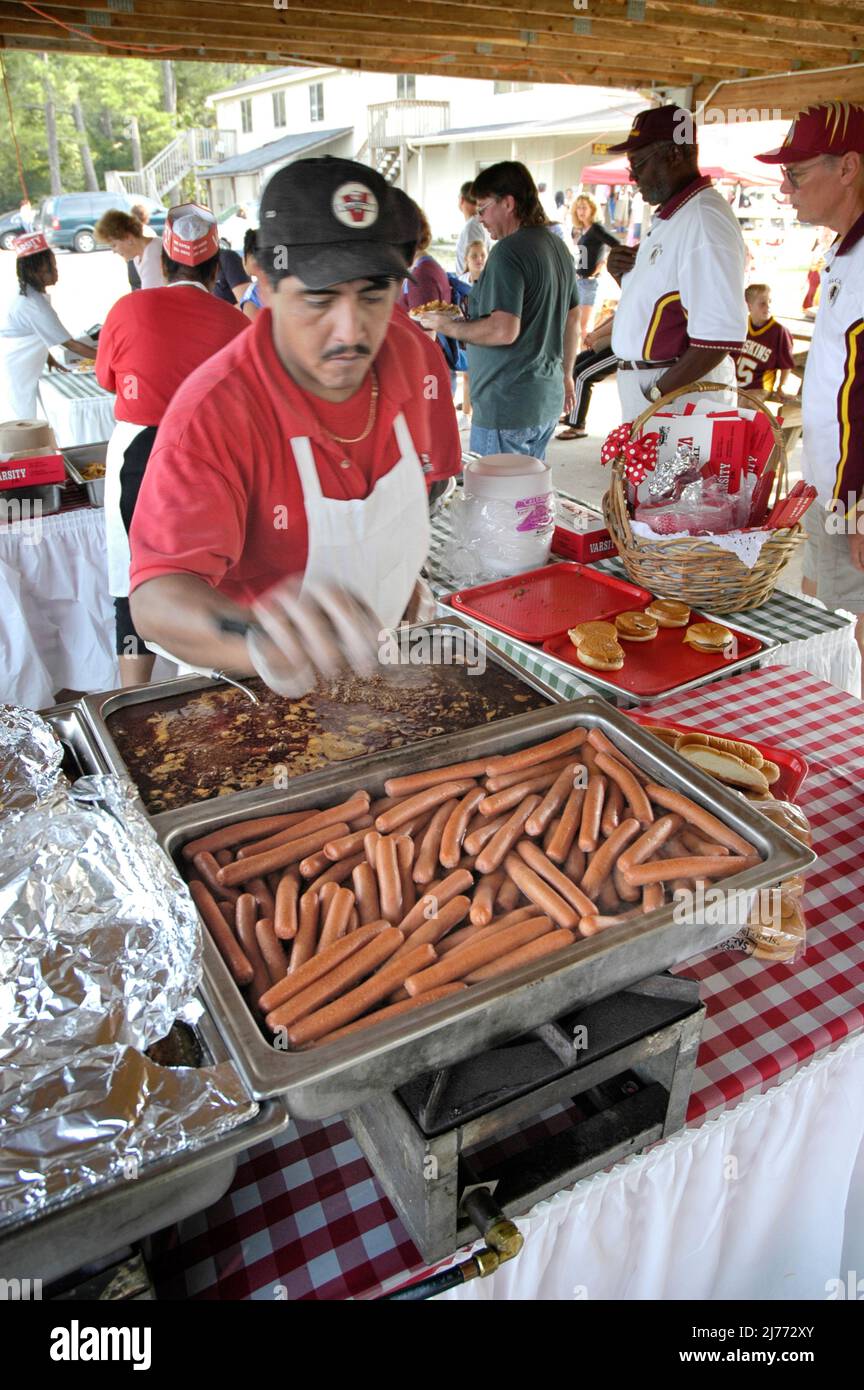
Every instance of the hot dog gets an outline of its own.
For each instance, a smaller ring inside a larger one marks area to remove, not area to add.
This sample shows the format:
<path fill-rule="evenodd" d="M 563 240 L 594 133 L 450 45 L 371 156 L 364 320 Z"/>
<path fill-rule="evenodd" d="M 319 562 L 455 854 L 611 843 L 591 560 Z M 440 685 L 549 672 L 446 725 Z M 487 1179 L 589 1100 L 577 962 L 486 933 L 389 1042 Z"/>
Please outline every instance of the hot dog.
<path fill-rule="evenodd" d="M 588 741 L 596 753 L 603 753 L 613 758 L 620 764 L 625 767 L 643 784 L 648 781 L 647 775 L 612 743 L 600 729 L 592 729 L 588 736 Z"/>
<path fill-rule="evenodd" d="M 572 761 L 559 773 L 536 809 L 529 818 L 525 825 L 526 833 L 530 836 L 536 837 L 543 834 L 550 822 L 562 809 L 573 786 L 575 770 L 582 765 Z"/>
<path fill-rule="evenodd" d="M 572 931 L 558 929 L 536 939 L 509 953 L 486 964 L 465 977 L 465 982 L 469 984 L 480 983 L 572 945 L 576 938 Z"/>
<path fill-rule="evenodd" d="M 259 916 L 272 918 L 275 913 L 275 898 L 267 882 L 262 878 L 255 878 L 248 881 L 245 887 L 246 892 L 251 893 L 255 898 L 259 908 Z"/>
<path fill-rule="evenodd" d="M 462 845 L 469 822 L 480 804 L 484 800 L 485 794 L 483 787 L 475 787 L 464 796 L 452 810 L 443 827 L 439 855 L 439 862 L 444 868 L 455 869 L 459 863 Z"/>
<path fill-rule="evenodd" d="M 234 931 L 236 927 L 236 920 L 235 903 L 224 900 L 220 900 L 217 905 L 223 916 L 228 926 Z"/>
<path fill-rule="evenodd" d="M 400 798 L 412 796 L 427 789 L 444 783 L 476 778 L 482 776 L 485 770 L 485 760 L 478 759 L 454 765 L 387 779 L 384 785 L 388 796 Z"/>
<path fill-rule="evenodd" d="M 308 884 L 309 890 L 319 891 L 322 886 L 329 882 L 340 884 L 350 878 L 355 868 L 360 864 L 366 861 L 365 853 L 361 852 L 357 855 L 333 863 L 319 875 Z"/>
<path fill-rule="evenodd" d="M 618 869 L 629 884 L 628 870 L 650 858 L 665 845 L 670 838 L 675 835 L 681 824 L 680 817 L 674 814 L 661 816 L 638 837 L 623 853 L 618 864 Z"/>
<path fill-rule="evenodd" d="M 557 892 L 516 854 L 508 854 L 505 860 L 505 870 L 526 897 L 538 907 L 539 911 L 549 916 L 557 925 L 568 929 L 576 927 L 580 915 L 561 894 Z"/>
<path fill-rule="evenodd" d="M 508 755 L 494 757 L 487 761 L 485 771 L 487 777 L 496 777 L 510 772 L 534 767 L 581 746 L 587 737 L 587 731 L 583 728 L 576 728 L 558 737 Z"/>
<path fill-rule="evenodd" d="M 596 764 L 600 772 L 605 773 L 613 782 L 617 783 L 629 805 L 632 814 L 642 826 L 650 825 L 655 817 L 648 797 L 642 786 L 631 771 L 620 762 L 604 753 L 600 752 L 596 758 Z"/>
<path fill-rule="evenodd" d="M 464 848 L 469 855 L 477 855 L 485 845 L 506 822 L 507 816 L 503 815 L 488 820 L 488 822 L 479 824 L 475 830 L 472 826 L 465 837 Z"/>
<path fill-rule="evenodd" d="M 415 848 L 415 842 L 409 835 L 401 834 L 396 837 L 397 857 L 399 868 L 401 900 L 401 913 L 403 917 L 412 909 L 416 902 L 416 888 L 413 878 L 413 864 Z"/>
<path fill-rule="evenodd" d="M 532 904 L 526 907 L 520 908 L 496 919 L 485 927 L 475 926 L 467 926 L 451 932 L 435 946 L 440 958 L 467 942 L 485 939 L 495 931 L 530 920 L 541 920 L 544 925 L 544 931 L 549 932 L 554 928 L 550 919 L 544 915 L 538 915 L 536 907 Z"/>
<path fill-rule="evenodd" d="M 642 889 L 642 911 L 645 913 L 655 910 L 663 906 L 665 901 L 665 892 L 662 884 L 645 884 Z"/>
<path fill-rule="evenodd" d="M 491 922 L 494 914 L 495 901 L 498 891 L 505 879 L 504 871 L 500 869 L 491 874 L 481 877 L 474 892 L 469 914 L 471 923 L 476 926 L 486 926 Z"/>
<path fill-rule="evenodd" d="M 426 830 L 421 844 L 415 854 L 415 859 L 412 873 L 415 884 L 424 885 L 433 880 L 438 868 L 440 846 L 444 828 L 452 811 L 459 803 L 455 798 L 451 798 L 436 809 Z"/>
<path fill-rule="evenodd" d="M 358 819 L 368 814 L 369 796 L 365 790 L 358 790 L 347 800 L 339 805 L 308 815 L 292 835 L 293 827 L 266 838 L 245 845 L 238 853 L 238 858 L 244 859 L 262 854 L 291 842 L 292 840 L 309 836 L 321 829 L 343 823 L 350 825 Z"/>
<path fill-rule="evenodd" d="M 544 846 L 546 854 L 556 863 L 563 864 L 567 859 L 585 814 L 584 807 L 588 791 L 581 787 L 573 787 L 564 806 L 560 820 L 553 834 Z M 603 803 L 597 810 L 598 818 Z M 593 774 L 589 778 L 590 789 Z"/>
<path fill-rule="evenodd" d="M 226 848 L 232 849 L 265 836 L 294 827 L 318 812 L 314 810 L 309 810 L 238 822 L 188 842 L 183 847 L 181 853 L 185 859 L 192 861 L 196 853 L 204 851 L 212 852 Z"/>
<path fill-rule="evenodd" d="M 337 839 L 327 840 L 321 852 L 328 861 L 334 862 L 347 857 L 353 856 L 364 849 L 364 840 L 366 831 L 371 827 L 372 823 L 371 817 L 361 817 L 361 822 L 365 822 L 349 834 Z"/>
<path fill-rule="evenodd" d="M 600 825 L 606 790 L 606 778 L 598 773 L 592 773 L 589 777 L 588 788 L 585 792 L 578 838 L 579 848 L 588 853 L 597 849 L 600 836 Z"/>
<path fill-rule="evenodd" d="M 520 840 L 516 847 L 516 852 L 529 868 L 553 888 L 580 915 L 595 911 L 596 907 L 588 890 L 573 883 L 543 852 L 540 848 L 529 840 Z"/>
<path fill-rule="evenodd" d="M 379 815 L 375 821 L 375 828 L 382 834 L 389 834 L 412 819 L 431 811 L 446 801 L 463 795 L 474 788 L 475 784 L 472 779 L 459 779 L 446 782 L 423 790 Z"/>
<path fill-rule="evenodd" d="M 626 910 L 625 904 L 620 901 L 614 886 L 614 878 L 606 878 L 598 894 L 597 903 L 600 914 L 613 915 Z"/>
<path fill-rule="evenodd" d="M 681 877 L 704 876 L 711 879 L 732 876 L 760 863 L 758 856 L 730 856 L 696 857 L 650 861 L 636 866 L 625 872 L 625 876 L 634 887 Z"/>
<path fill-rule="evenodd" d="M 234 854 L 230 850 L 224 849 L 213 852 L 213 856 L 219 868 L 223 867 L 227 864 L 233 862 L 234 858 Z"/>
<path fill-rule="evenodd" d="M 313 879 L 326 870 L 332 862 L 322 849 L 300 861 L 299 866 L 299 873 L 303 878 L 308 880 Z"/>
<path fill-rule="evenodd" d="M 580 921 L 580 930 L 583 936 L 591 936 L 604 929 L 625 923 L 643 915 L 643 908 L 638 908 L 618 914 L 586 916 Z"/>
<path fill-rule="evenodd" d="M 673 791 L 652 782 L 648 782 L 645 789 L 651 801 L 681 816 L 684 821 L 704 832 L 710 838 L 727 847 L 733 854 L 743 856 L 753 854 L 753 847 L 733 830 L 726 826 L 710 813 L 681 793 Z"/>
<path fill-rule="evenodd" d="M 194 902 L 218 949 L 237 984 L 243 986 L 247 985 L 252 981 L 254 972 L 252 964 L 242 950 L 236 938 L 226 922 L 215 899 L 204 881 L 193 879 L 188 884 L 189 890 Z"/>
<path fill-rule="evenodd" d="M 639 821 L 632 817 L 624 820 L 596 850 L 582 880 L 582 892 L 589 898 L 595 898 L 606 880 L 611 877 L 614 867 L 621 853 L 639 833 Z"/>
<path fill-rule="evenodd" d="M 513 913 L 517 908 L 521 895 L 518 888 L 509 877 L 505 876 L 504 881 L 499 888 L 495 903 L 496 912 L 499 916 Z"/>
<path fill-rule="evenodd" d="M 270 985 L 274 984 L 287 976 L 288 959 L 280 940 L 276 936 L 273 922 L 269 919 L 259 919 L 255 925 L 255 932 L 257 944 L 261 955 L 267 968 Z"/>
<path fill-rule="evenodd" d="M 299 895 L 299 879 L 295 872 L 289 871 L 282 878 L 278 886 L 275 900 L 274 927 L 276 936 L 282 940 L 292 939 L 296 936 L 298 924 L 297 910 Z"/>
<path fill-rule="evenodd" d="M 315 954 L 318 934 L 319 910 L 319 902 L 318 893 L 311 889 L 303 894 L 299 901 L 298 930 L 294 940 L 289 963 L 289 975 L 292 975 Z"/>
<path fill-rule="evenodd" d="M 573 883 L 580 884 L 586 868 L 586 854 L 574 843 L 563 865 L 563 873 Z"/>
<path fill-rule="evenodd" d="M 213 855 L 207 851 L 201 851 L 194 856 L 192 861 L 195 871 L 211 892 L 217 898 L 225 898 L 236 904 L 239 894 L 238 890 L 225 887 L 219 878 L 220 866 Z"/>
<path fill-rule="evenodd" d="M 319 951 L 333 943 L 346 933 L 354 905 L 354 895 L 348 888 L 336 887 L 326 911 L 317 946 Z"/>
<path fill-rule="evenodd" d="M 476 870 L 482 874 L 491 873 L 501 865 L 513 846 L 522 834 L 525 822 L 539 803 L 539 797 L 529 794 L 511 814 L 505 824 L 479 854 L 476 859 Z"/>
<path fill-rule="evenodd" d="M 397 924 L 409 940 L 415 931 L 456 897 L 468 892 L 473 885 L 473 877 L 468 871 L 457 869 L 439 883 L 432 885 Z"/>
<path fill-rule="evenodd" d="M 465 919 L 470 907 L 470 899 L 463 895 L 458 895 L 441 908 L 437 914 L 426 919 L 394 954 L 394 959 L 401 957 L 416 946 L 427 943 L 434 946 L 439 940 Z"/>
<path fill-rule="evenodd" d="M 355 867 L 352 873 L 352 882 L 361 925 L 378 920 L 380 916 L 380 905 L 378 895 L 377 877 L 373 868 L 365 859 Z"/>
<path fill-rule="evenodd" d="M 687 827 L 683 827 L 679 833 L 679 838 L 686 850 L 693 854 L 702 856 L 708 855 L 729 854 L 728 848 L 724 845 L 707 840 L 694 831 Z"/>
<path fill-rule="evenodd" d="M 422 970 L 425 963 L 435 959 L 434 947 L 422 944 L 398 960 L 388 961 L 376 974 L 353 990 L 291 1026 L 288 1031 L 288 1038 L 294 1046 L 302 1046 L 353 1021 L 389 995 L 403 983 L 409 970 Z"/>
<path fill-rule="evenodd" d="M 274 1030 L 279 1027 L 287 1027 L 307 1015 L 314 1014 L 331 1001 L 343 995 L 385 963 L 402 943 L 402 934 L 394 928 L 389 928 L 377 934 L 374 938 L 304 989 L 267 1014 L 266 1018 L 267 1026 Z"/>
<path fill-rule="evenodd" d="M 537 777 L 550 774 L 558 775 L 566 766 L 575 764 L 574 754 L 563 754 L 563 755 L 533 767 L 528 775 Z M 492 793 L 503 790 L 517 783 L 525 780 L 526 774 L 522 769 L 517 770 L 494 777 L 486 778 L 485 783 L 487 792 Z"/>
<path fill-rule="evenodd" d="M 464 991 L 466 987 L 462 982 L 454 982 L 417 997 L 408 996 L 397 1003 L 373 1011 L 352 1023 L 322 1036 L 314 1043 L 315 1047 L 323 1046 L 375 1024 L 380 1023 L 422 1006 L 436 1002 L 453 994 Z"/>
<path fill-rule="evenodd" d="M 400 920 L 403 914 L 401 908 L 402 896 L 396 840 L 394 836 L 381 836 L 375 851 L 375 864 L 378 881 L 379 898 L 382 917 L 394 924 Z"/>
<path fill-rule="evenodd" d="M 484 797 L 479 804 L 479 811 L 484 816 L 493 816 L 510 810 L 521 802 L 527 795 L 537 792 L 545 793 L 555 782 L 555 774 L 546 774 L 517 783 L 506 789 Z"/>
<path fill-rule="evenodd" d="M 318 891 L 319 901 L 319 908 L 322 925 L 334 896 L 338 890 L 338 885 L 331 881 L 326 884 L 321 886 Z"/>
<path fill-rule="evenodd" d="M 456 979 L 461 979 L 496 958 L 502 956 L 547 932 L 548 928 L 543 918 L 539 917 L 496 931 L 486 928 L 479 930 L 490 935 L 475 939 L 450 952 L 428 968 L 407 977 L 404 981 L 405 988 L 411 996 L 420 994 Z"/>
<path fill-rule="evenodd" d="M 601 832 L 604 837 L 608 837 L 620 824 L 624 808 L 624 797 L 620 785 L 613 780 L 608 787 L 603 812 L 601 818 Z"/>
<path fill-rule="evenodd" d="M 542 845 L 544 852 L 548 854 L 549 847 L 555 840 L 561 826 L 562 816 L 558 816 L 551 821 L 547 827 L 542 840 Z"/>
<path fill-rule="evenodd" d="M 270 974 L 259 947 L 256 934 L 257 904 L 252 894 L 244 893 L 237 900 L 237 936 L 244 954 L 252 965 L 253 976 L 249 986 L 249 999 L 256 1011 L 260 998 L 269 988 L 271 984 Z"/>
<path fill-rule="evenodd" d="M 270 988 L 260 1001 L 264 1012 L 270 1012 L 299 993 L 316 980 L 327 974 L 343 961 L 366 945 L 384 930 L 390 927 L 384 920 L 358 928 L 355 933 L 342 937 L 326 950 L 309 958 L 306 962 L 292 970 L 286 977 Z"/>
<path fill-rule="evenodd" d="M 634 903 L 640 900 L 641 894 L 640 889 L 632 886 L 625 880 L 618 862 L 614 867 L 612 880 L 617 897 L 624 902 Z"/>
<path fill-rule="evenodd" d="M 347 822 L 337 822 L 330 826 L 320 828 L 300 838 L 292 840 L 277 848 L 239 860 L 219 870 L 219 881 L 226 886 L 232 886 L 300 861 L 323 847 L 328 840 L 348 834 Z"/>

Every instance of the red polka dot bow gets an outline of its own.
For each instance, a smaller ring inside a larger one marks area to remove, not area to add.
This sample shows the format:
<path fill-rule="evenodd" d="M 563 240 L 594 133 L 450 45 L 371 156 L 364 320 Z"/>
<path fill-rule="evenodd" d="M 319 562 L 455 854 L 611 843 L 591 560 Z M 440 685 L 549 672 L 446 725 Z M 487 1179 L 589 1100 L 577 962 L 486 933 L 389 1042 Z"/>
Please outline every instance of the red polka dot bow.
<path fill-rule="evenodd" d="M 655 431 L 641 436 L 634 440 L 630 439 L 631 424 L 626 423 L 619 426 L 608 435 L 601 448 L 600 457 L 603 466 L 623 456 L 625 475 L 634 486 L 642 482 L 647 472 L 654 469 L 658 458 L 659 433 Z"/>

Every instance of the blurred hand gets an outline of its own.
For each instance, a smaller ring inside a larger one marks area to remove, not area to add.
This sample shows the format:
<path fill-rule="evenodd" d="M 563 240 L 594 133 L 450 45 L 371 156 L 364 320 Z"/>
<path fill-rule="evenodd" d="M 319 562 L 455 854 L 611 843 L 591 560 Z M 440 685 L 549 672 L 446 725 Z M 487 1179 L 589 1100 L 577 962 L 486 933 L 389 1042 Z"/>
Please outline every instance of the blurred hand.
<path fill-rule="evenodd" d="M 565 392 L 564 403 L 564 412 L 570 414 L 575 406 L 576 395 L 574 379 L 572 375 L 565 375 L 564 380 L 564 388 Z"/>
<path fill-rule="evenodd" d="M 273 588 L 253 605 L 253 611 L 266 635 L 251 631 L 247 637 L 247 649 L 254 669 L 276 693 L 296 699 L 312 690 L 319 679 L 334 679 L 347 669 L 361 676 L 371 675 L 377 667 L 381 623 L 364 602 L 345 590 L 323 585 L 301 595 L 301 582 L 293 578 Z"/>
<path fill-rule="evenodd" d="M 860 571 L 864 571 L 864 534 L 853 532 L 849 537 L 852 565 Z M 852 515 L 859 525 L 864 525 L 864 513 L 857 512 Z"/>
<path fill-rule="evenodd" d="M 622 277 L 632 269 L 638 251 L 638 247 L 629 247 L 620 246 L 611 248 L 607 262 L 607 269 L 614 279 L 620 284 Z"/>

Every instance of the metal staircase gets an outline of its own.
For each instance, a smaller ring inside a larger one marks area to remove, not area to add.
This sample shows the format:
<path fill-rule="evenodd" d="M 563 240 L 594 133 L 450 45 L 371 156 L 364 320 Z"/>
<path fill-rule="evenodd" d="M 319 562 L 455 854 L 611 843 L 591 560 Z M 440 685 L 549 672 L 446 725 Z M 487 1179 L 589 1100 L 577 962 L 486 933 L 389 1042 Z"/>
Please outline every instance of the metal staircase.
<path fill-rule="evenodd" d="M 199 127 L 187 130 L 179 134 L 139 171 L 107 171 L 105 177 L 106 191 L 137 195 L 146 195 L 161 201 L 166 193 L 180 185 L 186 176 L 230 157 L 236 153 L 236 132 Z"/>

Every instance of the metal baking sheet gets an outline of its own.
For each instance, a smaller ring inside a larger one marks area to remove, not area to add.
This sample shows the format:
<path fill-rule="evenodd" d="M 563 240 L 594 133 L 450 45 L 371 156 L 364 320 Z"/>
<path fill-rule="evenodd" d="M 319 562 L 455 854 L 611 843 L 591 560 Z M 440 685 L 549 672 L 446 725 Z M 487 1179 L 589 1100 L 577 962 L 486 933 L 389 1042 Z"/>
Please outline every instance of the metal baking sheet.
<path fill-rule="evenodd" d="M 105 475 L 92 479 L 84 478 L 79 469 L 90 462 L 106 462 L 108 443 L 104 442 L 83 446 L 68 447 L 61 450 L 66 466 L 66 471 L 75 482 L 84 487 L 91 505 L 104 508 Z"/>
<path fill-rule="evenodd" d="M 0 1240 L 0 1278 L 39 1278 L 45 1285 L 209 1206 L 223 1196 L 233 1179 L 238 1156 L 254 1145 L 283 1132 L 290 1120 L 283 1101 L 271 1098 L 262 1102 L 256 1116 L 223 1136 L 192 1151 L 175 1154 L 143 1167 L 134 1181 L 124 1180 L 101 1186 L 91 1194 L 56 1210 L 10 1226 Z M 229 1060 L 227 1048 L 211 1017 L 205 1012 L 194 1026 L 204 1055 L 204 1066 Z"/>
<path fill-rule="evenodd" d="M 712 948 L 730 936 L 728 924 L 675 924 L 671 905 L 577 943 L 556 955 L 554 962 L 540 961 L 510 975 L 322 1047 L 296 1052 L 277 1051 L 262 1035 L 210 937 L 205 930 L 203 994 L 233 1056 L 256 1097 L 283 1093 L 293 1114 L 316 1120 L 359 1105 L 380 1091 L 391 1091 L 420 1073 L 457 1062 L 582 1005 L 611 994 Z M 580 724 L 601 730 L 654 779 L 693 798 L 754 843 L 764 862 L 725 883 L 743 891 L 768 887 L 813 863 L 814 853 L 760 815 L 751 804 L 694 767 L 602 699 L 590 697 L 554 708 L 328 770 L 287 793 L 262 792 L 236 797 L 154 817 L 153 825 L 166 852 L 176 857 L 186 841 L 242 818 L 338 803 L 360 786 L 379 796 L 387 777 L 515 750 L 557 736 Z"/>
<path fill-rule="evenodd" d="M 155 684 L 149 684 L 117 691 L 85 696 L 78 702 L 91 732 L 95 748 L 108 770 L 128 778 L 131 774 L 110 731 L 108 720 L 119 710 L 132 704 L 145 703 L 219 687 L 223 683 L 199 676 L 190 676 Z M 485 654 L 486 662 L 507 672 L 522 684 L 534 690 L 551 703 L 559 703 L 562 696 L 540 677 L 534 676 L 501 651 L 487 644 Z M 450 633 L 460 640 L 476 635 L 471 624 L 449 617 L 446 621 L 414 625 L 407 629 L 409 644 L 424 633 Z M 187 803 L 198 807 L 215 803 L 232 805 L 232 818 L 242 819 L 244 807 L 260 795 L 261 787 L 210 798 L 205 802 Z M 383 754 L 370 754 L 336 763 L 332 767 L 357 769 L 350 774 L 357 779 L 369 759 L 376 759 Z M 291 779 L 291 788 L 314 785 L 325 769 L 302 774 Z M 438 747 L 449 735 L 443 735 L 405 746 L 408 748 Z M 148 810 L 140 797 L 137 804 L 147 817 L 174 812 L 155 813 Z"/>

